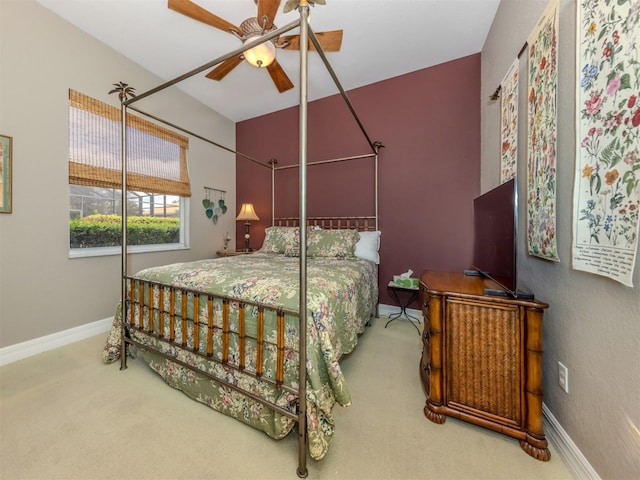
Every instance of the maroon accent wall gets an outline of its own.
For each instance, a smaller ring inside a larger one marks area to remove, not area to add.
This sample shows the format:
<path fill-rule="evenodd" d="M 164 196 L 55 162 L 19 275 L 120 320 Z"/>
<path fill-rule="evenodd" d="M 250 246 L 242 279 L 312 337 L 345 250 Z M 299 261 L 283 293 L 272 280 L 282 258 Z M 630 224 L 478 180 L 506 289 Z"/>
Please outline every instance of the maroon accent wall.
<path fill-rule="evenodd" d="M 380 302 L 393 305 L 385 286 L 394 275 L 412 269 L 417 277 L 423 269 L 458 271 L 469 268 L 472 259 L 473 221 L 472 204 L 480 189 L 480 53 L 349 91 L 347 94 L 372 141 L 381 141 L 385 146 L 379 154 L 379 206 L 381 238 Z M 308 167 L 308 191 L 307 216 L 373 214 L 373 161 L 356 160 L 329 165 Z M 359 155 L 372 151 L 340 95 L 334 96 L 308 103 L 308 162 Z M 276 157 L 279 166 L 298 164 L 298 106 L 238 123 L 236 127 L 237 150 L 264 162 Z M 260 220 L 251 224 L 251 247 L 259 249 L 271 219 L 271 171 L 238 156 L 237 169 L 237 205 L 252 201 Z M 276 216 L 296 216 L 298 211 L 298 168 L 276 173 Z M 244 227 L 239 221 L 237 228 L 238 249 L 243 246 Z"/>

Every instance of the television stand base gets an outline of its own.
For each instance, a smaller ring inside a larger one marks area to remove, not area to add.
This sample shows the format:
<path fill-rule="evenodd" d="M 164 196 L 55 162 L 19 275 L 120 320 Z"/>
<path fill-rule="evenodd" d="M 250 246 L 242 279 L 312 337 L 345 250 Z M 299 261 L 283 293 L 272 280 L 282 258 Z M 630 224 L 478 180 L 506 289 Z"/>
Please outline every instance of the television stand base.
<path fill-rule="evenodd" d="M 517 290 L 516 293 L 516 297 L 520 299 L 529 300 L 534 300 L 535 298 L 533 293 L 521 290 Z"/>
<path fill-rule="evenodd" d="M 465 276 L 486 276 L 490 273 L 488 272 L 482 272 L 477 270 L 471 269 L 465 269 L 463 272 Z"/>
<path fill-rule="evenodd" d="M 503 290 L 497 289 L 486 288 L 483 290 L 483 294 L 486 295 L 495 296 L 499 296 L 513 298 L 509 293 Z"/>
<path fill-rule="evenodd" d="M 509 292 L 503 290 L 497 289 L 486 288 L 482 291 L 484 295 L 494 296 L 498 296 L 511 298 L 515 298 L 525 300 L 535 300 L 533 293 L 520 290 L 518 290 L 513 294 Z"/>

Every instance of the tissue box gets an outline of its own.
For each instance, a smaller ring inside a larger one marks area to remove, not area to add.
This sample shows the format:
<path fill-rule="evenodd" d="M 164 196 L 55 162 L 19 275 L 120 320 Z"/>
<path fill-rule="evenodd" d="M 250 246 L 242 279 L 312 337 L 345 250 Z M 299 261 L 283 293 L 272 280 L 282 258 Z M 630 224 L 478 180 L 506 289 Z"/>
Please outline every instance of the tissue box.
<path fill-rule="evenodd" d="M 417 289 L 419 286 L 419 278 L 408 278 L 399 276 L 395 274 L 393 278 L 393 283 L 398 286 L 406 288 L 413 288 Z"/>

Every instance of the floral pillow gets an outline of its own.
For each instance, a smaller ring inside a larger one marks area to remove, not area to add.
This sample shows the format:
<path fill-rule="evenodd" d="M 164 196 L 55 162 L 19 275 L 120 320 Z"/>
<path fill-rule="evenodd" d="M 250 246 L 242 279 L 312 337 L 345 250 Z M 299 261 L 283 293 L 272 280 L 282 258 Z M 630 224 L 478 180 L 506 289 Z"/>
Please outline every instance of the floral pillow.
<path fill-rule="evenodd" d="M 343 230 L 311 230 L 308 235 L 307 242 L 307 257 L 350 258 L 355 257 L 355 248 L 360 236 L 359 231 L 342 229 Z"/>
<path fill-rule="evenodd" d="M 285 257 L 300 257 L 300 250 L 299 246 L 300 246 L 299 238 L 296 238 L 294 244 L 288 243 L 285 249 L 284 254 Z M 320 230 L 320 227 L 312 226 L 307 226 L 307 243 L 309 242 L 308 238 L 313 230 Z M 293 227 L 296 228 L 298 227 Z"/>
<path fill-rule="evenodd" d="M 266 234 L 263 244 L 260 250 L 262 252 L 283 254 L 288 251 L 299 249 L 300 236 L 298 227 L 286 227 L 275 226 L 266 228 L 265 232 Z"/>

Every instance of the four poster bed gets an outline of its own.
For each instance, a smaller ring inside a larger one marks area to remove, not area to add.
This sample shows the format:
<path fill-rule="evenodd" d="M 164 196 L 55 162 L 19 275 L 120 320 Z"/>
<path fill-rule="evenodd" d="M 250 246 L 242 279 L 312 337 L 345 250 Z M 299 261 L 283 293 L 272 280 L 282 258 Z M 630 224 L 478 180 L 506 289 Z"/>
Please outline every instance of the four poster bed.
<path fill-rule="evenodd" d="M 381 144 L 370 140 L 308 24 L 308 4 L 303 0 L 299 5 L 300 19 L 261 37 L 261 43 L 296 27 L 300 27 L 299 218 L 273 218 L 261 249 L 252 254 L 153 267 L 129 276 L 127 269 L 127 238 L 123 228 L 121 301 L 104 352 L 105 361 L 111 362 L 120 357 L 121 369 L 126 369 L 127 356 L 120 353 L 138 354 L 169 384 L 191 397 L 264 432 L 275 439 L 285 437 L 297 424 L 298 444 L 298 476 L 306 477 L 307 448 L 312 458 L 319 459 L 325 455 L 334 430 L 331 410 L 335 403 L 347 406 L 351 400 L 338 360 L 353 350 L 369 319 L 376 314 L 378 295 L 378 154 Z M 314 45 L 371 148 L 371 153 L 354 157 L 307 163 L 307 58 L 309 41 Z M 374 160 L 375 216 L 316 218 L 306 217 L 306 184 L 307 166 L 369 157 Z M 126 135 L 126 112 L 131 104 L 242 53 L 244 46 L 184 75 L 131 99 L 122 99 L 122 173 L 123 199 L 127 196 Z M 274 177 L 279 168 L 271 161 L 272 175 L 272 213 L 274 206 Z M 127 215 L 123 212 L 124 228 Z"/>

